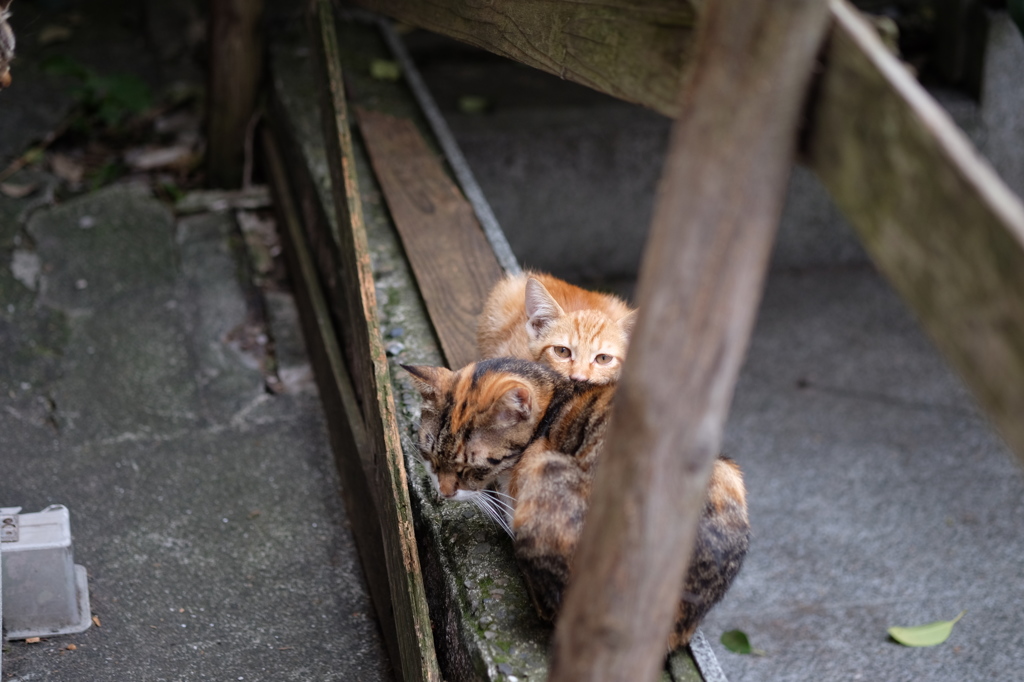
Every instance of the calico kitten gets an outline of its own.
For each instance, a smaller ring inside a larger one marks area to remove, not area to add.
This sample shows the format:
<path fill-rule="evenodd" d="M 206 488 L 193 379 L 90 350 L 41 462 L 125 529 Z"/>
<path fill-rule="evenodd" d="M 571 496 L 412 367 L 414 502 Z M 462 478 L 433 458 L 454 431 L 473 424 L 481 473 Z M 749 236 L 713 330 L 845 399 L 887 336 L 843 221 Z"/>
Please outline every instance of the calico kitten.
<path fill-rule="evenodd" d="M 588 507 L 595 466 L 602 450 L 615 385 L 573 381 L 542 365 L 518 359 L 504 358 L 480 361 L 454 372 L 441 367 L 405 366 L 424 399 L 419 438 L 420 453 L 441 495 L 448 499 L 474 501 L 484 507 L 513 535 L 515 553 L 538 613 L 549 620 L 555 616 L 572 569 L 572 560 Z M 739 569 L 749 544 L 749 526 L 742 473 L 733 461 L 721 457 L 715 463 L 691 561 L 669 646 L 673 649 L 686 644 L 708 610 L 721 599 Z"/>
<path fill-rule="evenodd" d="M 478 347 L 482 358 L 516 357 L 540 362 L 571 378 L 599 383 L 606 383 L 617 379 L 637 313 L 617 296 L 585 290 L 546 274 L 527 272 L 520 275 L 508 276 L 494 287 L 488 298 L 478 324 Z"/>

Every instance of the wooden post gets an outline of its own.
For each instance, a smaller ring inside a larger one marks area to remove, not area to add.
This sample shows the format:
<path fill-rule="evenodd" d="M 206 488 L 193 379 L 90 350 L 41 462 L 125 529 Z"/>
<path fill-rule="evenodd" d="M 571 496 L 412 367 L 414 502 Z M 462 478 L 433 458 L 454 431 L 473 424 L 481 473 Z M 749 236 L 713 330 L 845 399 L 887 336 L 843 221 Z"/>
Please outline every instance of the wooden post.
<path fill-rule="evenodd" d="M 555 634 L 550 675 L 551 682 L 654 680 L 659 670 L 692 545 L 710 470 L 718 450 L 734 386 L 753 326 L 788 177 L 795 154 L 798 128 L 811 74 L 827 23 L 828 7 L 824 0 L 708 0 L 703 7 L 691 70 L 681 93 L 680 109 L 662 179 L 638 288 L 640 315 L 617 394 L 605 452 L 596 477 L 592 503 Z"/>
<path fill-rule="evenodd" d="M 241 186 L 244 162 L 246 135 L 254 109 L 258 84 L 262 71 L 263 44 L 261 26 L 263 15 L 263 0 L 211 0 L 210 4 L 207 133 L 207 162 L 208 184 L 213 187 L 234 188 Z"/>

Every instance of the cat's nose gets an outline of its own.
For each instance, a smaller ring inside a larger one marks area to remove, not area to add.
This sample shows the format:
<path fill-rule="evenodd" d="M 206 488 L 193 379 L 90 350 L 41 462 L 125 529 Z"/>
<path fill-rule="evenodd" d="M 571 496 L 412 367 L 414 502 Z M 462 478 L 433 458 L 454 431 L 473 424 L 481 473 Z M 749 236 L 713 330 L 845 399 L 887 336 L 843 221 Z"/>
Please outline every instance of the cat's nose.
<path fill-rule="evenodd" d="M 570 378 L 574 380 L 581 381 L 585 381 L 590 380 L 588 376 L 580 372 L 570 374 Z"/>
<path fill-rule="evenodd" d="M 449 499 L 455 497 L 458 492 L 458 488 L 454 480 L 450 479 L 447 477 L 439 477 L 438 484 L 438 490 L 442 496 Z"/>

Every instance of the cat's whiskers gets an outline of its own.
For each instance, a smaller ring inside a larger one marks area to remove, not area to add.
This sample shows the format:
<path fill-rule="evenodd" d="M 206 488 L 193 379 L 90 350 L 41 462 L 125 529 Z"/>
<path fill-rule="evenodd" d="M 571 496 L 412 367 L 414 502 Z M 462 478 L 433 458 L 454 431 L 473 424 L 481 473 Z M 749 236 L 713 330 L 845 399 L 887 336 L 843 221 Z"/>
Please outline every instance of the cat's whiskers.
<path fill-rule="evenodd" d="M 502 506 L 497 499 L 485 494 L 482 497 L 490 507 L 493 513 L 492 516 L 506 532 L 509 536 L 514 538 L 514 533 L 511 527 L 512 508 L 509 506 Z"/>
<path fill-rule="evenodd" d="M 488 491 L 484 490 L 475 492 L 470 499 L 475 504 L 488 516 L 506 531 L 510 537 L 515 537 L 508 520 L 512 510 L 511 505 L 495 497 L 492 497 L 487 493 L 495 491 Z"/>
<path fill-rule="evenodd" d="M 488 503 L 496 509 L 504 510 L 510 518 L 515 512 L 514 498 L 510 496 L 506 496 L 511 502 L 505 501 L 500 498 L 495 496 L 495 491 L 480 491 L 479 494 L 486 498 Z"/>
<path fill-rule="evenodd" d="M 517 500 L 511 495 L 498 490 L 491 489 L 487 489 L 485 492 L 492 496 L 503 498 L 509 502 L 513 504 Z"/>

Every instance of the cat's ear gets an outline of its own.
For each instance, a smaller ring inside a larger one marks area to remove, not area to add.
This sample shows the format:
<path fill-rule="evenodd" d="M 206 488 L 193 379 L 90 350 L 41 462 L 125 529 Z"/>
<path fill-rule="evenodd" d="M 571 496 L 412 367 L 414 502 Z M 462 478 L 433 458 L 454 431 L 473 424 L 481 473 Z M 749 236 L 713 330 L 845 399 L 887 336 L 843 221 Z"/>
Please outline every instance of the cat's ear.
<path fill-rule="evenodd" d="M 638 310 L 634 310 L 620 318 L 617 322 L 619 326 L 628 338 L 631 336 L 638 316 Z"/>
<path fill-rule="evenodd" d="M 540 281 L 532 277 L 526 282 L 525 307 L 528 320 L 527 325 L 527 332 L 532 340 L 537 340 L 548 326 L 565 314 L 562 309 Z"/>
<path fill-rule="evenodd" d="M 425 400 L 432 400 L 446 383 L 452 374 L 447 368 L 441 367 L 401 365 L 410 375 L 414 384 Z"/>
<path fill-rule="evenodd" d="M 532 391 L 524 384 L 519 383 L 506 390 L 495 403 L 491 410 L 492 416 L 492 426 L 499 428 L 510 428 L 528 419 L 532 415 L 533 399 Z"/>

